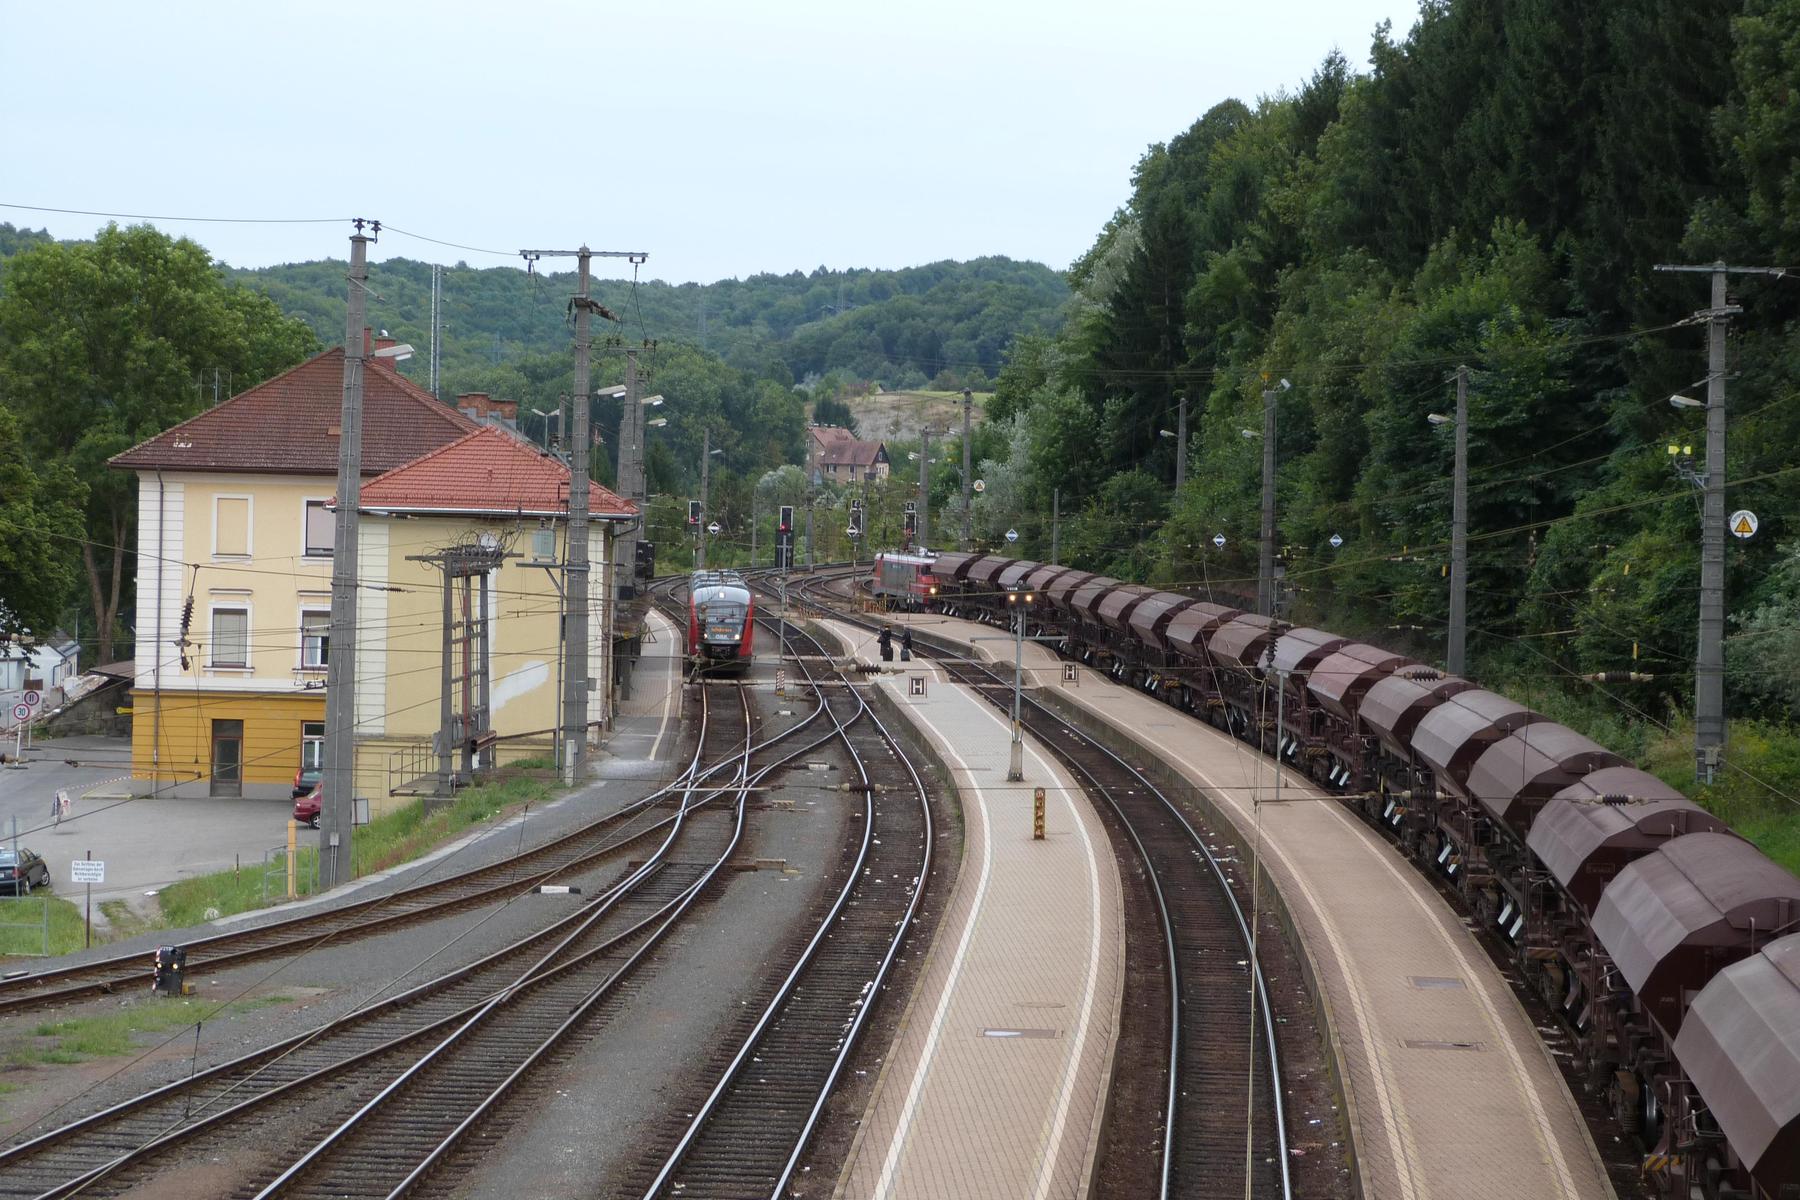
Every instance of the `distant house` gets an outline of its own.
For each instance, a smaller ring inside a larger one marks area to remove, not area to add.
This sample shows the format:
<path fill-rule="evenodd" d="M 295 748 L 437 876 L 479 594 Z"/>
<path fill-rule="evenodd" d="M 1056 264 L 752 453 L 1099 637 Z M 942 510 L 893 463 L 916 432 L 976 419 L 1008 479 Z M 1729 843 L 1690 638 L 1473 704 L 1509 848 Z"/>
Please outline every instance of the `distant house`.
<path fill-rule="evenodd" d="M 30 640 L 0 642 L 0 693 L 27 690 L 46 691 L 63 686 L 78 675 L 79 646 L 76 640 L 58 630 L 49 639 L 42 641 Z"/>
<path fill-rule="evenodd" d="M 849 483 L 885 480 L 892 468 L 883 442 L 858 440 L 850 430 L 839 426 L 815 425 L 809 429 L 808 461 L 807 468 L 809 477 L 822 482 Z"/>
<path fill-rule="evenodd" d="M 65 633 L 58 631 L 43 641 L 28 638 L 0 642 L 0 716 L 0 728 L 10 729 L 12 725 L 11 711 L 28 690 L 39 693 L 42 701 L 37 710 L 42 712 L 63 702 L 64 691 L 79 675 L 79 643 Z"/>

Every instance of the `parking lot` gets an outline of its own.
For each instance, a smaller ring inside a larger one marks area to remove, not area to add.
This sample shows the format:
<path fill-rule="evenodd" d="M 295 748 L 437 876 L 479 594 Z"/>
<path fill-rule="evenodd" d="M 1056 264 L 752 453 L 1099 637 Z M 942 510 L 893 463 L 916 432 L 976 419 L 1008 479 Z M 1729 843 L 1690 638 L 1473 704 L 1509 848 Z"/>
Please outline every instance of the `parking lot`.
<path fill-rule="evenodd" d="M 81 737 L 56 740 L 34 748 L 23 768 L 0 770 L 0 839 L 10 844 L 16 827 L 18 843 L 42 855 L 50 866 L 55 895 L 82 898 L 86 890 L 70 882 L 70 861 L 88 856 L 106 863 L 104 884 L 94 885 L 94 900 L 121 898 L 145 905 L 154 902 L 144 895 L 185 877 L 238 866 L 260 870 L 265 852 L 284 843 L 291 804 L 289 800 L 132 798 L 126 788 L 130 743 L 124 739 Z M 73 801 L 70 817 L 59 825 L 50 818 L 51 801 L 59 788 L 66 788 Z"/>

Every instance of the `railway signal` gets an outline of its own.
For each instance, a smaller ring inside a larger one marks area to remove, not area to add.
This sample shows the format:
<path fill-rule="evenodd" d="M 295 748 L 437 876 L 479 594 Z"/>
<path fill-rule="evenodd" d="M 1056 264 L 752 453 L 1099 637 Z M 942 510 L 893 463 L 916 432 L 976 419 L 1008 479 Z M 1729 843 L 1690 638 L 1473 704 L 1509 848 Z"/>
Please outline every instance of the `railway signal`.
<path fill-rule="evenodd" d="M 793 528 L 794 507 L 790 505 L 783 505 L 779 507 L 778 526 L 778 533 L 791 533 Z"/>
<path fill-rule="evenodd" d="M 702 510 L 700 500 L 691 499 L 688 503 L 688 515 L 687 522 L 690 527 L 699 527 Z"/>

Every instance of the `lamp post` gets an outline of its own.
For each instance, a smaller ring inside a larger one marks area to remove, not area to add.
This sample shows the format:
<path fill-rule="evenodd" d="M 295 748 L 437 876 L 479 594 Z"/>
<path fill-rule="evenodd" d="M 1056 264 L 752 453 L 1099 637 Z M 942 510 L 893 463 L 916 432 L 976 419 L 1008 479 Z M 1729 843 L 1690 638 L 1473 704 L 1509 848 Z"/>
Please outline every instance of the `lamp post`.
<path fill-rule="evenodd" d="M 1454 429 L 1454 453 L 1449 608 L 1446 655 L 1446 673 L 1460 676 L 1465 670 L 1467 565 L 1468 400 L 1468 367 L 1458 366 L 1455 375 L 1457 385 L 1456 408 L 1454 419 L 1433 412 L 1426 417 L 1434 425 L 1452 425 Z"/>
<path fill-rule="evenodd" d="M 698 540 L 696 569 L 705 569 L 707 561 L 707 544 L 708 526 L 711 520 L 708 504 L 709 470 L 711 456 L 722 454 L 722 450 L 710 448 L 710 427 L 703 431 L 703 450 L 701 470 L 700 505 L 700 517 L 697 534 Z"/>
<path fill-rule="evenodd" d="M 971 526 L 972 446 L 971 442 L 972 420 L 972 389 L 965 387 L 963 395 L 962 484 L 962 511 L 961 548 L 966 551 L 971 548 Z"/>
<path fill-rule="evenodd" d="M 1012 727 L 1007 780 L 1013 782 L 1022 781 L 1022 735 L 1021 712 L 1022 684 L 1022 653 L 1026 612 L 1033 599 L 1033 593 L 1021 591 L 1017 585 L 1010 585 L 1007 591 L 1007 603 L 1013 614 L 1015 639 L 1015 673 L 1012 706 Z"/>
<path fill-rule="evenodd" d="M 1266 388 L 1262 394 L 1264 405 L 1262 438 L 1263 442 L 1261 527 L 1259 549 L 1258 602 L 1260 613 L 1265 616 L 1274 616 L 1274 596 L 1273 573 L 1275 538 L 1275 483 L 1277 420 L 1277 401 L 1281 392 L 1291 389 L 1289 381 L 1282 377 L 1274 387 Z"/>

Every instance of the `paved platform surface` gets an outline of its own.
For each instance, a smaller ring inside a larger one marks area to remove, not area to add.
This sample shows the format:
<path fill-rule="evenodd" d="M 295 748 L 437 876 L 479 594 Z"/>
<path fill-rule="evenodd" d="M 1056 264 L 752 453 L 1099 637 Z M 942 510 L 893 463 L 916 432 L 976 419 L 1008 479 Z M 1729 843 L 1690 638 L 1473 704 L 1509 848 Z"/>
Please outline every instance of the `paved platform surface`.
<path fill-rule="evenodd" d="M 1385 1200 L 1429 1200 L 1440 1197 L 1522 1200 L 1586 1200 L 1614 1195 L 1580 1112 L 1529 1017 L 1455 913 L 1404 858 L 1342 804 L 1290 772 L 1283 778 L 1282 803 L 1261 805 L 1261 842 L 1266 865 L 1294 916 L 1323 987 L 1344 1065 L 1364 1195 Z M 1160 751 L 1188 780 L 1207 791 L 1248 835 L 1257 829 L 1257 798 L 1273 795 L 1273 761 L 1193 717 L 1081 666 L 1074 684 L 1064 682 L 1064 662 L 1045 646 L 1025 646 L 1027 676 Z M 920 629 L 970 645 L 974 657 L 1011 659 L 1010 647 L 970 640 L 997 632 L 977 623 L 930 615 L 914 619 Z"/>
<path fill-rule="evenodd" d="M 877 679 L 942 754 L 959 787 L 966 836 L 963 868 L 845 1168 L 836 1195 L 877 1200 L 1044 1200 L 1085 1195 L 1106 1102 L 1123 984 L 1122 892 L 1106 832 L 1072 779 L 1027 741 L 1021 783 L 1007 783 L 1010 724 L 988 705 L 919 661 L 908 674 Z M 1047 839 L 1031 839 L 1033 788 L 1047 789 Z M 872 636 L 835 622 L 832 628 L 864 658 L 875 658 Z M 925 677 L 925 696 L 911 695 L 910 675 Z"/>

